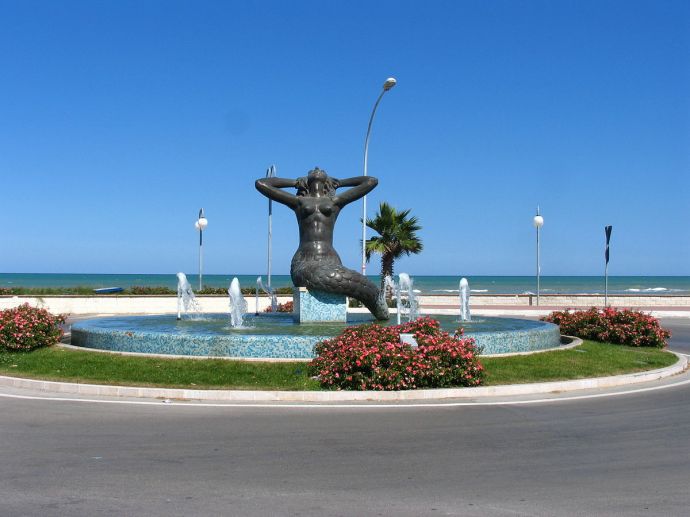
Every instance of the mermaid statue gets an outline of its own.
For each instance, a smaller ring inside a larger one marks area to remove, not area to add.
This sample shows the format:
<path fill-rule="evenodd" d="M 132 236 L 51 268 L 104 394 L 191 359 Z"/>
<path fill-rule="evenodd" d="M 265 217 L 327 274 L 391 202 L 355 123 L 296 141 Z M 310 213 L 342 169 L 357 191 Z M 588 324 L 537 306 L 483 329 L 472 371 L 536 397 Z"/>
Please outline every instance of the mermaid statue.
<path fill-rule="evenodd" d="M 307 177 L 292 179 L 273 177 L 256 180 L 256 189 L 270 199 L 285 205 L 295 212 L 299 227 L 300 243 L 291 263 L 291 276 L 295 287 L 305 287 L 309 290 L 345 295 L 359 300 L 378 319 L 383 320 L 389 317 L 387 304 L 378 287 L 362 275 L 343 266 L 340 258 L 333 247 L 333 235 L 335 222 L 342 208 L 348 204 L 362 197 L 375 188 L 378 182 L 376 178 L 368 176 L 362 176 L 338 180 L 317 167 L 309 172 Z M 353 187 L 337 195 L 336 190 L 342 187 Z M 293 188 L 297 190 L 296 195 L 283 190 L 285 188 Z"/>

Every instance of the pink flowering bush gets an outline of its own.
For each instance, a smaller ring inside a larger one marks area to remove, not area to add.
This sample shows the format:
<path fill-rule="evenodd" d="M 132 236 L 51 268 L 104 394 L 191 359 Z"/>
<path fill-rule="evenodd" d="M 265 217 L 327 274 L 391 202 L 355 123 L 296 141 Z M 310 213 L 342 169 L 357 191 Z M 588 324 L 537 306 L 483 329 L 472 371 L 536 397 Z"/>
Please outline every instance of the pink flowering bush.
<path fill-rule="evenodd" d="M 294 305 L 293 301 L 289 301 L 282 303 L 278 303 L 276 312 L 287 313 L 292 313 L 294 310 Z M 270 305 L 264 309 L 264 312 L 268 313 L 272 312 L 272 308 Z"/>
<path fill-rule="evenodd" d="M 309 363 L 310 372 L 317 377 L 323 387 L 341 390 L 400 390 L 457 386 L 476 386 L 482 384 L 483 368 L 477 358 L 478 351 L 473 339 L 450 335 L 440 329 L 438 321 L 425 317 L 402 325 L 385 327 L 377 324 L 348 327 L 338 337 L 318 343 L 315 348 L 316 358 Z M 420 346 L 414 347 L 400 342 L 400 333 L 412 333 Z"/>
<path fill-rule="evenodd" d="M 660 326 L 658 319 L 642 312 L 626 309 L 607 308 L 603 309 L 592 308 L 588 310 L 573 311 L 569 309 L 553 312 L 542 320 L 558 324 L 562 334 L 599 341 L 638 347 L 649 347 L 664 348 L 671 333 Z"/>
<path fill-rule="evenodd" d="M 44 309 L 34 308 L 27 303 L 15 308 L 0 311 L 0 350 L 15 351 L 28 351 L 37 348 L 57 344 L 64 333 L 59 325 L 65 321 L 63 316 L 54 316 Z"/>

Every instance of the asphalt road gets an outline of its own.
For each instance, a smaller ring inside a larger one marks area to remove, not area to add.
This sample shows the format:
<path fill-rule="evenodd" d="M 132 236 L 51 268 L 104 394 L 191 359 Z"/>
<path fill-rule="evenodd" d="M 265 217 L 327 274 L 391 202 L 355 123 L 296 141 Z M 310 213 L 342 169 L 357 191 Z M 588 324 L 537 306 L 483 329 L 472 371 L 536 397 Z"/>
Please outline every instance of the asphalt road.
<path fill-rule="evenodd" d="M 690 511 L 690 385 L 623 396 L 541 404 L 428 408 L 243 408 L 122 405 L 0 398 L 0 515 L 82 516 L 105 515 L 412 515 L 687 515 Z M 690 320 L 665 320 L 674 331 L 672 348 L 690 353 Z"/>

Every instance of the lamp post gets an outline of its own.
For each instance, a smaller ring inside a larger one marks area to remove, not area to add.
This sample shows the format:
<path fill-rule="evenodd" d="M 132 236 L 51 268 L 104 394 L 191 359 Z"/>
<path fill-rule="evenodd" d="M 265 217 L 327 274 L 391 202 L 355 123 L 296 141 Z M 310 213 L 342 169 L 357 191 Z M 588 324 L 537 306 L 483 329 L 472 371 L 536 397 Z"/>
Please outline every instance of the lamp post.
<path fill-rule="evenodd" d="M 384 82 L 382 90 L 375 103 L 369 120 L 364 149 L 364 176 L 368 176 L 368 147 L 373 120 L 378 106 L 384 94 L 395 86 L 397 81 L 394 77 L 390 77 Z M 366 194 L 363 198 L 362 223 L 362 274 L 366 276 L 366 253 L 365 249 L 366 245 L 366 225 L 367 203 L 367 197 Z"/>
<path fill-rule="evenodd" d="M 268 204 L 268 239 L 267 262 L 267 282 L 268 290 L 271 291 L 271 281 L 272 259 L 272 201 L 269 197 Z M 271 165 L 266 172 L 266 178 L 272 178 L 276 176 L 276 169 L 275 165 Z"/>
<path fill-rule="evenodd" d="M 203 262 L 203 232 L 209 223 L 205 217 L 203 208 L 200 208 L 198 219 L 195 223 L 195 227 L 199 232 L 199 287 L 200 291 L 203 287 L 202 284 Z"/>
<path fill-rule="evenodd" d="M 536 267 L 537 289 L 537 307 L 540 302 L 540 230 L 544 223 L 544 218 L 540 215 L 539 206 L 537 208 L 537 212 L 533 219 L 533 224 L 536 229 L 536 245 L 537 249 L 536 258 Z"/>

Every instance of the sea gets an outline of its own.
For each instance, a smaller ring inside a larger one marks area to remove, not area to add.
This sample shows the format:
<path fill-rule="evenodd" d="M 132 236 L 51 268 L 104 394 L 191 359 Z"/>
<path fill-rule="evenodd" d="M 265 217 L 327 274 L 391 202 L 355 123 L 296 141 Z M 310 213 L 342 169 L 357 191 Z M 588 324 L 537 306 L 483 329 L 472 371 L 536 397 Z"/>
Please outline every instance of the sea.
<path fill-rule="evenodd" d="M 163 286 L 175 289 L 177 284 L 176 274 L 58 274 L 33 273 L 0 273 L 0 287 L 88 287 L 92 288 L 146 286 Z M 690 295 L 690 276 L 608 276 L 608 294 L 669 295 Z M 536 280 L 534 276 L 467 276 L 471 292 L 490 294 L 527 294 L 536 292 Z M 542 276 L 540 282 L 540 292 L 544 294 L 604 294 L 604 276 Z M 458 293 L 460 276 L 426 276 L 413 276 L 415 290 L 424 294 L 449 294 Z M 236 276 L 243 287 L 254 287 L 259 275 L 218 275 L 206 274 L 202 277 L 204 285 L 215 287 L 227 287 L 234 276 Z M 271 280 L 271 287 L 287 287 L 292 285 L 289 275 L 272 275 Z M 198 286 L 198 275 L 191 273 L 187 275 L 192 286 Z M 369 279 L 378 284 L 380 277 L 373 275 Z M 267 285 L 267 277 L 263 274 L 263 282 Z"/>

